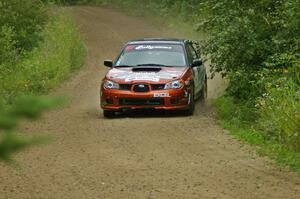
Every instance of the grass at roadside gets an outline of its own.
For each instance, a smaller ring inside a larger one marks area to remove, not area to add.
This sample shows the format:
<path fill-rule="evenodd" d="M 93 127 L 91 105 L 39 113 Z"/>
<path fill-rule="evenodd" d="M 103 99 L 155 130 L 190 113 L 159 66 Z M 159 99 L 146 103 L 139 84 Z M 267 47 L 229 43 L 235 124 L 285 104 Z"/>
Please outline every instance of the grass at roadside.
<path fill-rule="evenodd" d="M 83 63 L 85 59 L 85 48 L 81 38 L 80 37 L 75 23 L 69 11 L 64 8 L 57 8 L 52 9 L 50 18 L 41 34 L 43 39 L 38 46 L 31 51 L 24 53 L 19 60 L 18 60 L 10 66 L 6 66 L 6 68 L 10 67 L 10 71 L 7 71 L 5 74 L 1 75 L 0 82 L 1 97 L 0 101 L 4 101 L 4 103 L 13 103 L 19 96 L 26 95 L 36 95 L 45 94 L 50 90 L 69 77 L 72 71 L 77 70 Z"/>
<path fill-rule="evenodd" d="M 51 7 L 40 4 L 40 8 L 43 12 L 36 14 L 35 9 L 29 10 L 36 5 L 34 1 L 27 2 L 27 7 L 22 8 L 23 4 L 26 0 L 21 2 L 15 1 L 6 7 L 0 3 L 0 11 L 12 9 L 14 12 L 10 11 L 8 16 L 0 14 L 0 42 L 1 46 L 0 53 L 0 161 L 10 162 L 14 153 L 32 145 L 48 143 L 49 139 L 48 137 L 35 136 L 30 138 L 27 136 L 19 136 L 15 132 L 18 126 L 23 119 L 35 119 L 39 118 L 42 112 L 61 104 L 64 100 L 60 98 L 38 97 L 40 95 L 47 94 L 49 90 L 58 85 L 69 77 L 71 73 L 81 67 L 85 59 L 86 50 L 78 31 L 74 20 L 71 14 L 67 8 Z M 24 20 L 11 20 L 15 23 L 8 23 L 7 18 L 11 19 L 11 16 L 18 17 Z M 23 27 L 19 32 L 13 32 L 17 27 Z M 38 27 L 34 35 L 32 26 L 33 27 Z M 41 17 L 43 23 L 38 22 Z M 32 11 L 32 16 L 29 16 L 30 11 Z M 23 45 L 17 46 L 18 43 L 27 45 Z M 31 27 L 27 27 L 29 23 Z"/>
<path fill-rule="evenodd" d="M 236 138 L 255 147 L 258 154 L 263 156 L 267 156 L 274 160 L 279 167 L 279 168 L 283 168 L 287 166 L 300 173 L 300 154 L 283 144 L 281 144 L 274 140 L 270 140 L 269 138 L 265 137 L 265 133 L 261 132 L 255 124 L 255 122 L 243 122 L 246 120 L 241 120 L 241 115 L 248 114 L 241 111 L 245 111 L 252 112 L 245 108 L 233 103 L 232 98 L 228 97 L 219 97 L 215 102 L 219 118 L 219 123 L 222 127 L 226 129 Z"/>

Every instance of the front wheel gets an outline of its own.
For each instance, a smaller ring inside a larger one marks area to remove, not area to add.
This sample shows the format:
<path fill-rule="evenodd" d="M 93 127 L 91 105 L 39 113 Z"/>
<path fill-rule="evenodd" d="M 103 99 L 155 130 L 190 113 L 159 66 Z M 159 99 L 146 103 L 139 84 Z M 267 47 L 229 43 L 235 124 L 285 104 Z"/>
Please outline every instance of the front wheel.
<path fill-rule="evenodd" d="M 195 110 L 195 106 L 194 93 L 194 89 L 192 89 L 190 94 L 189 95 L 189 103 L 188 108 L 184 111 L 184 115 L 189 116 L 193 115 Z"/>

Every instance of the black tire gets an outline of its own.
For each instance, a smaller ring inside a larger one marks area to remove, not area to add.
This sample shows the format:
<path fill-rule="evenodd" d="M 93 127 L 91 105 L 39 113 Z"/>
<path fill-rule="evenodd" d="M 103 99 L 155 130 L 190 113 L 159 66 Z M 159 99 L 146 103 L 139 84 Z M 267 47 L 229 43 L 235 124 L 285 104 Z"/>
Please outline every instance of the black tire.
<path fill-rule="evenodd" d="M 103 114 L 105 118 L 114 118 L 115 116 L 115 111 L 107 110 L 103 110 Z"/>
<path fill-rule="evenodd" d="M 195 104 L 194 93 L 194 89 L 192 89 L 189 97 L 190 97 L 190 102 L 188 107 L 185 111 L 184 109 L 184 115 L 189 116 L 193 115 L 195 110 Z"/>
<path fill-rule="evenodd" d="M 200 101 L 201 103 L 205 103 L 205 102 L 207 98 L 207 80 L 205 80 L 205 82 L 204 86 L 201 91 L 200 97 Z"/>

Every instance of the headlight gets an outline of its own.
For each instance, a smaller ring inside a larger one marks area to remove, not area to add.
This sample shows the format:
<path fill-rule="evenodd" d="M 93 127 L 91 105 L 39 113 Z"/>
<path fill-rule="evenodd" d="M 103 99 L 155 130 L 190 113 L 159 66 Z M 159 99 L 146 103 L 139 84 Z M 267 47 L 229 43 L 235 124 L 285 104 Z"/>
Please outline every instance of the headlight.
<path fill-rule="evenodd" d="M 109 80 L 105 80 L 104 84 L 104 88 L 109 89 L 119 89 L 119 84 Z"/>
<path fill-rule="evenodd" d="M 183 85 L 182 81 L 178 80 L 175 81 L 171 82 L 170 82 L 165 85 L 164 89 L 178 89 L 182 87 Z"/>

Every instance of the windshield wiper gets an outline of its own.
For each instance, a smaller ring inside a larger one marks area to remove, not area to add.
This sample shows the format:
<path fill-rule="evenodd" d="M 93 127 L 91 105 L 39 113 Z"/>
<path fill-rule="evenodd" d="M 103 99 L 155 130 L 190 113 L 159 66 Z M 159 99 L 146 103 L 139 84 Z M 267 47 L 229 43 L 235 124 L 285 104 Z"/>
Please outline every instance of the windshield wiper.
<path fill-rule="evenodd" d="M 162 64 L 158 64 L 150 63 L 148 64 L 139 64 L 136 66 L 162 66 L 160 67 L 166 66 Z"/>

